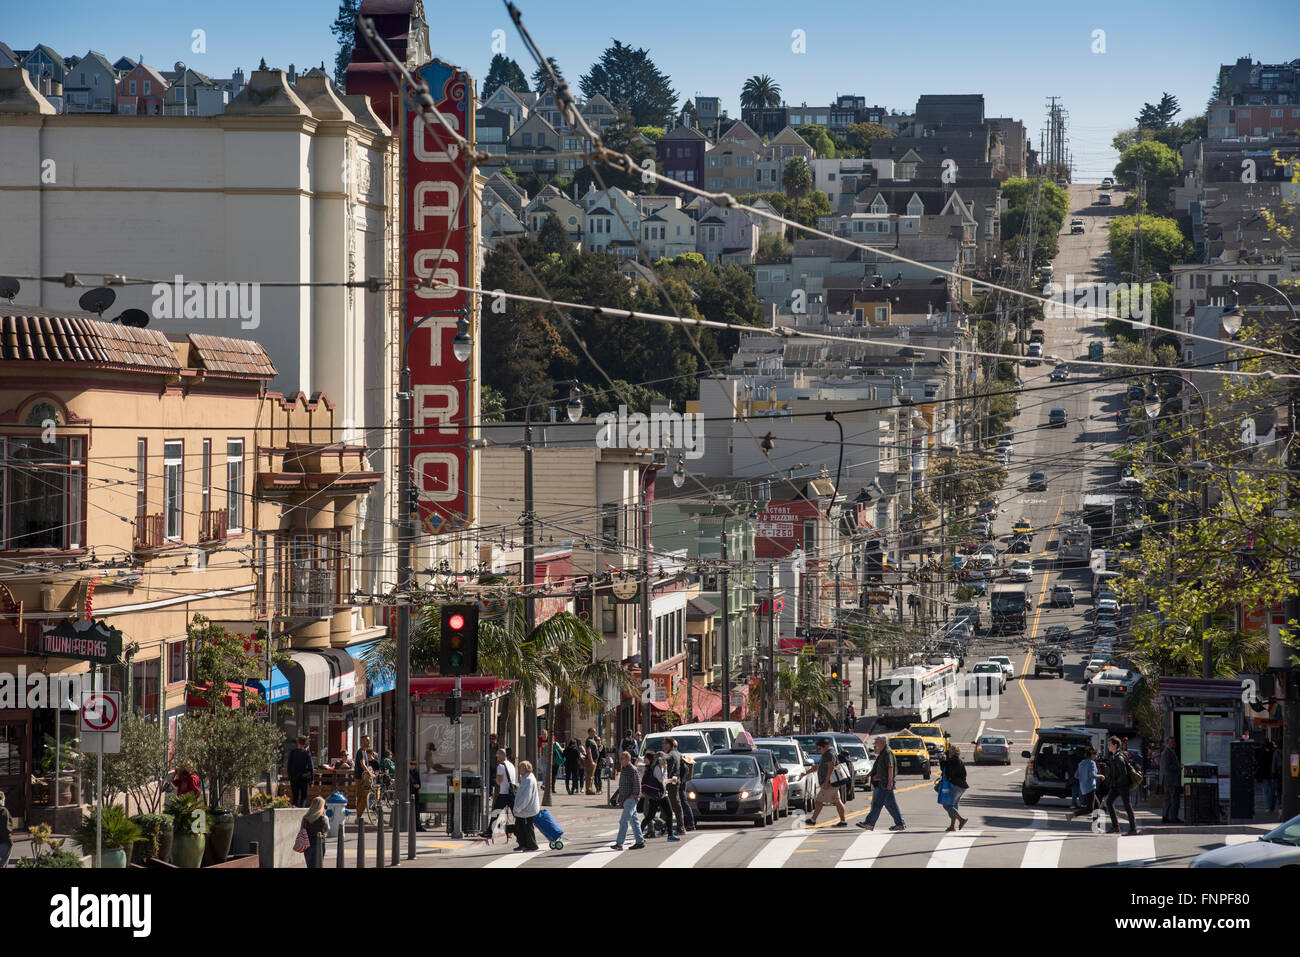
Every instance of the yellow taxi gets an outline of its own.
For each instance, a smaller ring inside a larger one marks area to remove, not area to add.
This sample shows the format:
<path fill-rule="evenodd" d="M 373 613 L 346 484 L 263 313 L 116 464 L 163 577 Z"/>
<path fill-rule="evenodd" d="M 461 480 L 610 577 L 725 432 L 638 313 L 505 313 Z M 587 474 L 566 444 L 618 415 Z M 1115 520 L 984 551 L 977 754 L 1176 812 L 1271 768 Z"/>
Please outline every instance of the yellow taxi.
<path fill-rule="evenodd" d="M 895 756 L 899 774 L 909 770 L 918 772 L 928 780 L 931 776 L 930 756 L 924 740 L 916 734 L 909 732 L 902 732 L 888 739 L 888 746 Z"/>
<path fill-rule="evenodd" d="M 926 745 L 932 763 L 937 763 L 947 750 L 950 735 L 940 725 L 931 724 L 929 725 L 913 725 L 906 728 L 907 733 L 920 737 Z"/>
<path fill-rule="evenodd" d="M 1013 534 L 1018 535 L 1032 535 L 1034 531 L 1033 527 L 1028 520 L 1021 518 L 1012 527 Z"/>

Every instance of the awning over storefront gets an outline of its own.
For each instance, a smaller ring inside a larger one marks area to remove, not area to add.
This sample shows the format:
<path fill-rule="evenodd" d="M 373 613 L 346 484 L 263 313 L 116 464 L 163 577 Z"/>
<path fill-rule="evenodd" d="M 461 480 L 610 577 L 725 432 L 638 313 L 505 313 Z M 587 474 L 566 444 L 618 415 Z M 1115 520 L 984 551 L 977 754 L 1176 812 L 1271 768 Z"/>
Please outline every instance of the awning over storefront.
<path fill-rule="evenodd" d="M 269 705 L 288 699 L 291 693 L 288 678 L 278 667 L 273 666 L 269 681 L 255 680 L 250 682 L 250 686 L 259 690 Z"/>
<path fill-rule="evenodd" d="M 377 672 L 373 666 L 367 666 L 366 671 L 367 680 L 366 697 L 374 697 L 395 689 L 395 672 L 389 672 L 386 677 Z M 358 663 L 363 662 L 377 644 L 378 639 L 347 646 L 346 651 Z M 357 688 L 359 698 L 361 689 Z"/>
<path fill-rule="evenodd" d="M 344 649 L 332 648 L 313 649 L 313 652 L 325 658 L 329 666 L 329 703 L 353 703 L 357 697 L 355 684 L 356 674 L 353 658 Z"/>
<path fill-rule="evenodd" d="M 461 679 L 463 696 L 479 697 L 486 702 L 502 697 L 509 693 L 514 682 L 492 676 L 466 676 Z M 444 697 L 453 693 L 455 684 L 455 677 L 411 677 L 411 692 L 413 697 Z"/>
<path fill-rule="evenodd" d="M 692 694 L 691 703 L 692 717 L 687 721 L 704 721 L 716 719 L 721 713 L 721 697 L 719 693 L 710 690 L 697 682 L 692 682 Z M 686 688 L 683 683 L 667 702 L 651 702 L 653 708 L 660 710 L 671 710 L 679 714 L 684 714 L 686 709 Z"/>
<path fill-rule="evenodd" d="M 290 663 L 284 666 L 284 673 L 287 677 L 291 696 L 294 700 L 305 703 L 325 700 L 330 697 L 331 666 L 328 659 L 314 651 L 296 650 L 289 652 Z"/>

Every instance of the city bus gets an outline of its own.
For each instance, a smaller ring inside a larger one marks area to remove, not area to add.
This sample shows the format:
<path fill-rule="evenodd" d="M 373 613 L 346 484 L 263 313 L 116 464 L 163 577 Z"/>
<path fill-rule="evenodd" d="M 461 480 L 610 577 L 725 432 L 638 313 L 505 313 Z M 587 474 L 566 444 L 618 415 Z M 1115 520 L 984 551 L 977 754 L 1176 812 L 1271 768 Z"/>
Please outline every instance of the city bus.
<path fill-rule="evenodd" d="M 903 725 L 918 722 L 931 722 L 937 716 L 948 714 L 956 707 L 958 662 L 950 657 L 936 663 L 901 667 L 892 670 L 876 682 L 877 712 L 882 723 L 888 726 Z"/>
<path fill-rule="evenodd" d="M 1109 667 L 1102 670 L 1088 682 L 1086 690 L 1085 726 L 1103 728 L 1113 733 L 1130 734 L 1137 731 L 1136 705 L 1144 680 L 1143 674 L 1135 670 Z"/>

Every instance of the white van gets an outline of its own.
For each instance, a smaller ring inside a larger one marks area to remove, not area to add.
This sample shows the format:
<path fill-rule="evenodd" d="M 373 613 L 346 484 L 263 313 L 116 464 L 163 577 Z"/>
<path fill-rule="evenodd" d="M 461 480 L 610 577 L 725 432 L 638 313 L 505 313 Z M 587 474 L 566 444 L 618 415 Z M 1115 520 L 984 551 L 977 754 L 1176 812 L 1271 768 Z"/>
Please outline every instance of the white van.
<path fill-rule="evenodd" d="M 733 747 L 734 740 L 741 734 L 746 732 L 743 723 L 736 721 L 713 721 L 682 724 L 674 727 L 673 732 L 701 732 L 706 738 L 712 750 L 729 749 Z"/>
<path fill-rule="evenodd" d="M 679 752 L 693 759 L 711 754 L 714 749 L 708 737 L 703 731 L 681 728 L 666 732 L 657 732 L 645 736 L 640 752 L 644 754 L 650 751 L 665 751 L 664 741 L 671 737 L 677 740 Z"/>

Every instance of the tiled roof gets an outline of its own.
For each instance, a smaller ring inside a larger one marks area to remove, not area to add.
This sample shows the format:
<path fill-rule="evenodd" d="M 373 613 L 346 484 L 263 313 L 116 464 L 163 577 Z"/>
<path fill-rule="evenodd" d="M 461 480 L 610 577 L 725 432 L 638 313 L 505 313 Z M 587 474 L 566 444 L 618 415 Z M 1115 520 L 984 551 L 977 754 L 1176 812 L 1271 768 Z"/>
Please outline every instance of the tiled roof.
<path fill-rule="evenodd" d="M 255 341 L 201 334 L 190 334 L 188 337 L 204 370 L 208 372 L 272 378 L 278 373 L 264 348 Z"/>
<path fill-rule="evenodd" d="M 159 370 L 179 370 L 180 364 L 172 346 L 161 332 L 145 328 L 131 327 L 86 316 L 70 315 L 30 315 L 31 307 L 17 307 L 0 313 L 0 361 L 65 362 L 86 365 L 123 366 Z"/>

